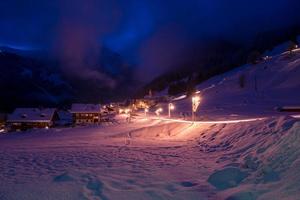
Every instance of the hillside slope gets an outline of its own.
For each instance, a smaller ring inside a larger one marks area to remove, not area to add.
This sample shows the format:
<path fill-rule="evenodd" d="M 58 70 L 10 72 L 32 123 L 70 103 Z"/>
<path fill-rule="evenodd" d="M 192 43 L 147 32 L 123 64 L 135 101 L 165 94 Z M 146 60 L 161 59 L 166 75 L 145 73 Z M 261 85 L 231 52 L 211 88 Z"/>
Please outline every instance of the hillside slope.
<path fill-rule="evenodd" d="M 298 49 L 291 54 L 286 52 L 269 58 L 255 65 L 248 64 L 218 76 L 216 76 L 196 86 L 196 88 L 201 98 L 201 102 L 197 114 L 199 119 L 210 119 L 234 117 L 248 116 L 271 116 L 278 115 L 276 108 L 282 106 L 300 106 L 300 93 L 296 92 L 300 89 L 300 50 Z M 173 102 L 176 108 L 173 112 L 174 116 L 178 117 L 185 113 L 190 116 L 191 114 L 191 98 L 186 98 L 183 94 L 182 98 L 176 98 Z M 164 110 L 164 115 L 168 112 L 167 104 L 159 104 Z"/>

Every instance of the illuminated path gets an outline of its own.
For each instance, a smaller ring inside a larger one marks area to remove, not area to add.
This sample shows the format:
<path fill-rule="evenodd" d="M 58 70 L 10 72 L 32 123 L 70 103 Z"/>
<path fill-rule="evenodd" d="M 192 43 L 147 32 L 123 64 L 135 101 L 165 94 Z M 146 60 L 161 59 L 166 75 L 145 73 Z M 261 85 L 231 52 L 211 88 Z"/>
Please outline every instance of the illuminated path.
<path fill-rule="evenodd" d="M 139 115 L 138 118 L 156 120 L 158 120 L 172 122 L 186 123 L 203 124 L 227 124 L 242 123 L 258 121 L 264 120 L 270 118 L 272 118 L 272 116 L 266 117 L 248 118 L 246 119 L 239 119 L 225 120 L 207 121 L 195 121 L 179 119 L 169 118 L 163 116 L 159 117 L 148 116 L 146 117 L 142 115 Z M 300 115 L 288 115 L 291 117 L 295 118 L 300 119 Z"/>
<path fill-rule="evenodd" d="M 268 118 L 267 117 L 259 118 L 242 119 L 238 120 L 229 120 L 211 121 L 194 121 L 186 120 L 176 119 L 172 119 L 161 117 L 141 117 L 140 115 L 140 118 L 146 119 L 159 120 L 173 122 L 186 123 L 203 124 L 232 124 L 237 123 L 250 122 L 263 120 Z"/>

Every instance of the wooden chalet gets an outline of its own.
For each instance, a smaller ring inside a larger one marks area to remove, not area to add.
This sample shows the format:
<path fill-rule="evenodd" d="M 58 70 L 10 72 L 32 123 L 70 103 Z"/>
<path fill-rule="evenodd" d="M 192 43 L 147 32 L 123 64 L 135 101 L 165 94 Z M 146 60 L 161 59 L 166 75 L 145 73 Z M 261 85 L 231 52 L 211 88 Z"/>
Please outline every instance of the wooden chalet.
<path fill-rule="evenodd" d="M 72 113 L 73 118 L 73 122 L 78 125 L 91 124 L 96 124 L 101 122 L 101 105 L 99 104 L 72 104 L 72 106 L 70 112 L 71 113 Z"/>
<path fill-rule="evenodd" d="M 55 121 L 58 120 L 58 115 L 55 108 L 47 108 L 43 109 L 35 108 L 16 108 L 14 112 L 12 114 L 8 115 L 7 122 L 6 122 L 8 126 L 11 131 L 21 131 L 34 128 L 49 128 L 53 126 Z"/>

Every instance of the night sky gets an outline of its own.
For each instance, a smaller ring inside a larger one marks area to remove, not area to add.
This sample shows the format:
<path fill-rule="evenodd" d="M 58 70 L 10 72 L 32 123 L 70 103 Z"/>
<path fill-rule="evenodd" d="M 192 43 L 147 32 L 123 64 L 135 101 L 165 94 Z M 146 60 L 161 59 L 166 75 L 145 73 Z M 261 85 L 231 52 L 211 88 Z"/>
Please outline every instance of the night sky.
<path fill-rule="evenodd" d="M 80 63 L 82 56 L 88 54 L 92 55 L 104 46 L 118 53 L 128 62 L 136 66 L 136 76 L 143 80 L 149 80 L 163 72 L 175 63 L 180 61 L 181 55 L 195 43 L 200 44 L 210 38 L 224 38 L 246 44 L 256 33 L 297 24 L 300 20 L 300 0 L 185 0 L 70 0 L 10 0 L 0 1 L 0 46 L 6 46 L 26 50 L 42 50 L 50 55 L 56 56 L 62 59 L 68 59 L 75 63 Z M 80 65 L 79 70 L 90 73 Z M 72 70 L 71 66 L 68 70 Z"/>

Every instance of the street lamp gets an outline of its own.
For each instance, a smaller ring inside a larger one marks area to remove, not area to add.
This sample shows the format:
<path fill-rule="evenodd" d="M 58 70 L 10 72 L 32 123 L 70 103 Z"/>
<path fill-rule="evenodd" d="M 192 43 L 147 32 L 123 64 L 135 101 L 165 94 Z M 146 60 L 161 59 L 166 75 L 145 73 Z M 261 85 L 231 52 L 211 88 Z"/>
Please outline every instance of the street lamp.
<path fill-rule="evenodd" d="M 144 109 L 145 116 L 146 118 L 148 111 L 149 113 L 149 109 L 147 108 Z"/>
<path fill-rule="evenodd" d="M 155 111 L 155 112 L 157 116 L 160 116 L 160 114 L 163 110 L 164 109 L 160 108 Z"/>
<path fill-rule="evenodd" d="M 191 120 L 195 121 L 195 114 L 197 110 L 200 103 L 200 99 L 201 100 L 199 96 L 196 96 L 192 97 L 192 117 L 193 119 Z"/>
<path fill-rule="evenodd" d="M 130 109 L 125 109 L 125 113 L 127 117 L 126 116 L 126 120 L 129 124 L 131 121 L 131 114 L 132 110 Z"/>
<path fill-rule="evenodd" d="M 174 110 L 175 108 L 174 104 L 173 103 L 169 103 L 168 106 L 168 114 L 170 119 L 171 117 L 171 110 Z"/>

